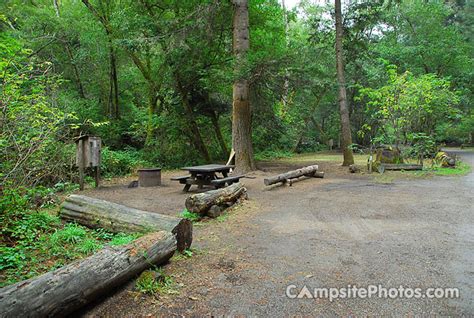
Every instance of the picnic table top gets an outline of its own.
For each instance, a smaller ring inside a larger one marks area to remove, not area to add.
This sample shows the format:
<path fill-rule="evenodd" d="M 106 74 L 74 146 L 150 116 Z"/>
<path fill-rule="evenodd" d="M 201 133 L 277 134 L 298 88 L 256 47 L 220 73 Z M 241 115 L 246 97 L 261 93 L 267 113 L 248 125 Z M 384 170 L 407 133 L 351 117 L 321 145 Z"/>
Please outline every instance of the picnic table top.
<path fill-rule="evenodd" d="M 181 170 L 186 170 L 190 172 L 216 172 L 227 171 L 235 167 L 234 165 L 230 165 L 212 164 L 208 164 L 206 165 L 194 166 L 181 168 Z"/>

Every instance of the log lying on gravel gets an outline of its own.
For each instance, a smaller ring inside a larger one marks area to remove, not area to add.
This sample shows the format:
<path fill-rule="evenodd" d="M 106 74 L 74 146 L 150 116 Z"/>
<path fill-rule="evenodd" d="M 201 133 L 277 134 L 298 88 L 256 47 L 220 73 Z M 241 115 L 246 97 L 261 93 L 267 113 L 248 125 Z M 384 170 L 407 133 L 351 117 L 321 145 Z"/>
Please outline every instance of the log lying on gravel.
<path fill-rule="evenodd" d="M 91 228 L 104 228 L 113 232 L 153 232 L 163 230 L 173 233 L 177 239 L 177 250 L 182 251 L 190 247 L 192 242 L 192 222 L 186 219 L 174 217 L 127 207 L 122 205 L 98 199 L 80 195 L 70 195 L 64 202 L 61 207 L 60 214 L 61 218 L 68 221 L 74 221 Z"/>
<path fill-rule="evenodd" d="M 385 170 L 421 170 L 423 169 L 423 165 L 419 164 L 381 164 L 382 169 Z"/>
<path fill-rule="evenodd" d="M 0 289 L 0 317 L 47 317 L 66 316 L 75 310 L 92 301 L 101 295 L 124 283 L 152 265 L 164 264 L 174 253 L 176 249 L 176 238 L 169 232 L 162 231 L 148 234 L 125 246 L 110 246 L 103 249 L 93 255 L 37 277 L 8 286 Z"/>
<path fill-rule="evenodd" d="M 266 186 L 278 183 L 280 182 L 285 183 L 292 179 L 298 178 L 302 176 L 304 176 L 313 177 L 318 170 L 318 165 L 311 165 L 313 166 L 309 166 L 292 171 L 291 171 L 278 175 L 267 178 L 264 179 L 264 183 Z M 321 178 L 321 175 L 316 176 Z"/>
<path fill-rule="evenodd" d="M 186 199 L 185 204 L 188 211 L 199 214 L 203 216 L 207 213 L 212 206 L 220 206 L 232 204 L 241 198 L 247 198 L 247 191 L 245 187 L 240 183 L 235 183 L 227 187 L 202 193 L 192 195 Z"/>

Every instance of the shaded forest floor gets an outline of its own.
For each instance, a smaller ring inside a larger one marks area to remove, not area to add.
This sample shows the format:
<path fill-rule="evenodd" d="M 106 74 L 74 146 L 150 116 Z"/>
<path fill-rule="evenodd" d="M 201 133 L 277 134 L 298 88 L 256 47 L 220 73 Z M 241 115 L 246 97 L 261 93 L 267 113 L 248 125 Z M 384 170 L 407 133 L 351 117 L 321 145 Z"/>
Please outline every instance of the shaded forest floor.
<path fill-rule="evenodd" d="M 452 315 L 474 313 L 474 275 L 472 271 L 474 234 L 473 199 L 474 173 L 461 177 L 405 178 L 403 174 L 398 175 L 389 182 L 378 182 L 373 176 L 364 174 L 351 174 L 329 155 L 327 160 L 309 155 L 297 156 L 293 158 L 260 163 L 261 170 L 250 175 L 256 179 L 242 179 L 248 189 L 250 200 L 218 219 L 196 223 L 193 246 L 194 254 L 191 258 L 175 257 L 165 268 L 166 274 L 171 276 L 174 282 L 173 293 L 152 296 L 136 293 L 133 281 L 109 297 L 99 301 L 79 314 L 87 316 L 161 316 L 244 315 L 273 316 L 302 315 L 429 314 Z M 444 299 L 341 299 L 330 302 L 326 299 L 289 299 L 284 295 L 288 284 L 312 287 L 345 287 L 349 284 L 363 286 L 380 283 L 386 287 L 458 287 L 461 291 L 461 298 L 452 300 Z M 163 173 L 164 187 L 126 189 L 132 178 L 116 180 L 97 190 L 89 190 L 84 194 L 146 210 L 175 215 L 183 211 L 186 194 L 181 192 L 181 185 L 169 181 L 169 177 L 183 172 L 173 171 Z M 263 177 L 317 162 L 326 174 L 325 179 L 308 179 L 295 183 L 291 186 L 264 187 Z M 474 153 L 461 150 L 460 154 L 472 167 Z M 365 164 L 366 156 L 357 156 L 358 164 Z"/>

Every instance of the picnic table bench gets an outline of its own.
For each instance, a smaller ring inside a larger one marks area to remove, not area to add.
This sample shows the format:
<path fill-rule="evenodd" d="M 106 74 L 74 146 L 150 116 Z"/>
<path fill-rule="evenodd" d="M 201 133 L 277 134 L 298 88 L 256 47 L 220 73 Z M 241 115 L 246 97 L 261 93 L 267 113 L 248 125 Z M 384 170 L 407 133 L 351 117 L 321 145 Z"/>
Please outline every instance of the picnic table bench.
<path fill-rule="evenodd" d="M 208 164 L 197 166 L 185 167 L 181 169 L 189 172 L 191 174 L 180 176 L 172 177 L 171 180 L 175 181 L 179 181 L 180 183 L 185 185 L 183 189 L 184 193 L 188 191 L 192 185 L 196 185 L 200 188 L 203 188 L 205 186 L 212 186 L 215 188 L 220 188 L 233 183 L 239 182 L 239 179 L 244 175 L 228 176 L 229 170 L 235 167 L 232 165 Z M 222 174 L 222 178 L 218 176 L 218 173 Z"/>

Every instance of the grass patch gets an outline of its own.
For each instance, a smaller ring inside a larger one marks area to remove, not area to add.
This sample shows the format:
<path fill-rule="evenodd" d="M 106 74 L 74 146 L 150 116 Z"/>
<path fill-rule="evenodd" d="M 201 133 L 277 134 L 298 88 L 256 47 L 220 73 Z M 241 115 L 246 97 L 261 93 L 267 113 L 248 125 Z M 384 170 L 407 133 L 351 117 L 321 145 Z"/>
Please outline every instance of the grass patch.
<path fill-rule="evenodd" d="M 162 269 L 145 270 L 137 279 L 135 285 L 136 290 L 142 293 L 153 295 L 158 293 L 163 294 L 174 294 L 179 293 L 172 287 L 175 285 L 174 281 L 171 276 L 165 275 Z"/>
<path fill-rule="evenodd" d="M 198 253 L 195 249 L 189 248 L 190 249 L 186 249 L 181 253 L 175 253 L 172 258 L 172 260 L 179 261 L 191 258 L 192 257 L 196 254 L 198 254 Z"/>
<path fill-rule="evenodd" d="M 277 159 L 286 158 L 290 158 L 294 156 L 294 153 L 289 151 L 282 151 L 268 150 L 264 150 L 266 151 L 259 152 L 254 155 L 255 160 L 260 161 L 270 160 Z"/>
<path fill-rule="evenodd" d="M 201 217 L 199 214 L 192 212 L 191 212 L 186 209 L 185 209 L 181 212 L 180 216 L 184 218 L 189 220 L 194 223 L 200 221 Z"/>
<path fill-rule="evenodd" d="M 462 176 L 468 174 L 471 170 L 471 166 L 468 164 L 458 160 L 455 167 L 447 167 L 433 166 L 426 168 L 422 171 L 416 171 L 411 174 L 416 177 L 442 176 Z"/>
<path fill-rule="evenodd" d="M 8 228 L 2 228 L 2 240 L 0 248 L 0 288 L 47 272 L 63 266 L 77 259 L 87 257 L 108 244 L 119 245 L 126 244 L 137 238 L 140 234 L 113 234 L 102 229 L 98 230 L 93 230 L 74 223 L 63 224 L 58 216 L 52 215 L 44 211 L 30 211 L 22 213 L 21 217 L 9 224 Z"/>
<path fill-rule="evenodd" d="M 283 162 L 293 163 L 296 162 L 312 162 L 310 163 L 319 162 L 333 162 L 342 164 L 343 158 L 342 153 L 318 152 L 316 153 L 307 153 L 295 155 L 289 157 L 285 157 L 279 160 Z M 357 165 L 366 165 L 369 155 L 365 154 L 354 154 L 354 163 Z"/>

